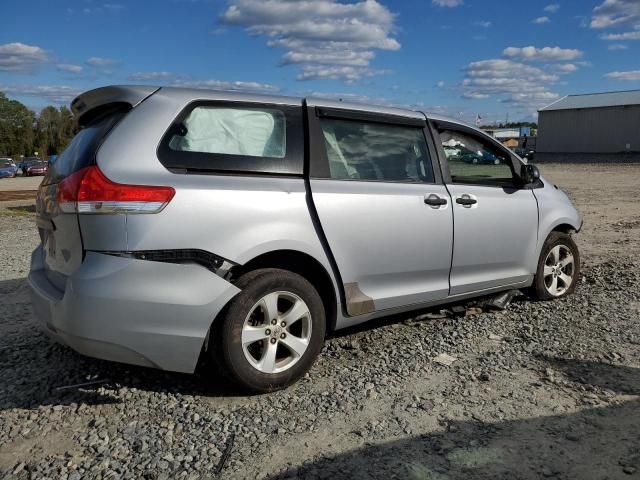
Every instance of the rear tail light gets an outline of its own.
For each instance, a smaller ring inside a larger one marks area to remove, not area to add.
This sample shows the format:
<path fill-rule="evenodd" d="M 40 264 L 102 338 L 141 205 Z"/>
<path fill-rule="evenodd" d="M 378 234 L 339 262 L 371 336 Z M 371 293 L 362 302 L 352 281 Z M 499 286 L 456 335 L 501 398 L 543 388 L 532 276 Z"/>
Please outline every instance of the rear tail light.
<path fill-rule="evenodd" d="M 100 214 L 129 213 L 158 213 L 168 204 L 175 194 L 175 190 L 171 187 L 164 186 L 132 185 L 115 183 L 104 176 L 97 166 L 91 166 L 78 171 L 64 179 L 58 186 L 57 199 L 60 210 L 67 213 Z"/>

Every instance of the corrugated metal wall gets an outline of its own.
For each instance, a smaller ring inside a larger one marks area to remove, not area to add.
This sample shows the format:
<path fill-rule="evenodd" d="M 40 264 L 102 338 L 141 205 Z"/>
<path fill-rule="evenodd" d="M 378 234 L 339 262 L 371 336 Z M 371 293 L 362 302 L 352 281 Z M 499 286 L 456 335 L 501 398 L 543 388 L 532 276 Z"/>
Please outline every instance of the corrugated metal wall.
<path fill-rule="evenodd" d="M 615 153 L 627 151 L 640 152 L 640 104 L 630 106 L 597 108 L 573 110 L 539 111 L 539 127 L 537 145 L 537 151 L 543 153 Z M 630 144 L 630 150 L 626 149 L 626 144 Z"/>

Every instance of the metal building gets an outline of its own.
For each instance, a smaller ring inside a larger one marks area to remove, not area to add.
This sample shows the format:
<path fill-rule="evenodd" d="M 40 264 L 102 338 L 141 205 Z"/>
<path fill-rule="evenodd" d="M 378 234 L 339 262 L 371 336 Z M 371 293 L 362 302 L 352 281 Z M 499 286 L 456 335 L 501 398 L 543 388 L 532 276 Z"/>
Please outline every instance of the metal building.
<path fill-rule="evenodd" d="M 537 150 L 536 161 L 617 161 L 640 160 L 640 90 L 567 96 L 539 110 Z"/>

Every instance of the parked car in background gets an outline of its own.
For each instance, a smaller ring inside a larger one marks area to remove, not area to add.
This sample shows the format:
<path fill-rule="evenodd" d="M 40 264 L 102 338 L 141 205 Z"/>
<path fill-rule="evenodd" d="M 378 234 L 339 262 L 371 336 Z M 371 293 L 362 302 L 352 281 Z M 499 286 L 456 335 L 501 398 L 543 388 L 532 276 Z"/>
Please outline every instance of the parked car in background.
<path fill-rule="evenodd" d="M 22 175 L 27 176 L 46 175 L 48 170 L 48 166 L 46 162 L 37 158 L 36 160 L 25 160 L 22 164 Z"/>
<path fill-rule="evenodd" d="M 48 335 L 85 355 L 174 371 L 193 372 L 201 355 L 210 357 L 227 376 L 249 391 L 265 392 L 283 388 L 304 376 L 320 353 L 326 333 L 385 316 L 528 286 L 536 298 L 548 300 L 571 294 L 579 279 L 580 253 L 570 234 L 581 229 L 581 217 L 564 193 L 493 138 L 478 129 L 440 115 L 327 100 L 146 86 L 114 86 L 88 91 L 70 104 L 81 129 L 50 169 L 37 192 L 36 209 L 41 244 L 33 251 L 29 276 L 34 314 Z M 468 163 L 443 146 L 465 146 L 487 165 Z"/>
<path fill-rule="evenodd" d="M 488 164 L 499 165 L 505 158 L 499 158 L 489 150 L 483 150 L 473 151 L 465 148 L 461 148 L 461 152 L 457 154 L 459 160 L 467 163 L 476 164 Z"/>
<path fill-rule="evenodd" d="M 0 158 L 0 178 L 14 178 L 17 174 L 17 167 L 13 161 L 9 158 Z"/>

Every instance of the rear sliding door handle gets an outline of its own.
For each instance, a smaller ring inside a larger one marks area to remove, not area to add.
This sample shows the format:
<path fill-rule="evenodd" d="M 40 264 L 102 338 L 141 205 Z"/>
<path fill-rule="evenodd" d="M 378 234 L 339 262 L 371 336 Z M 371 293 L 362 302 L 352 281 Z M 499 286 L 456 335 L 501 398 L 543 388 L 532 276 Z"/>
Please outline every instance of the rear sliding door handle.
<path fill-rule="evenodd" d="M 444 198 L 442 198 L 437 195 L 433 194 L 424 197 L 424 203 L 431 206 L 435 208 L 446 205 L 449 202 Z"/>

